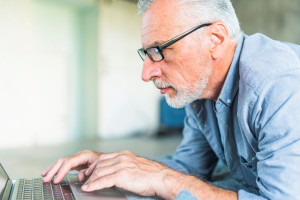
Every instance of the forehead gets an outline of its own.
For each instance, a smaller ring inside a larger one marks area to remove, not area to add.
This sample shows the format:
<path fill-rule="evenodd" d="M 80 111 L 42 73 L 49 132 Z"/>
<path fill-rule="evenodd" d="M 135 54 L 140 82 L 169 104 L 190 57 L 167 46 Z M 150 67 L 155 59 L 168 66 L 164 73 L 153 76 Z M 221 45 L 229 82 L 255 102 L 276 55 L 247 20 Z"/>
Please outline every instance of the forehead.
<path fill-rule="evenodd" d="M 171 0 L 156 0 L 151 6 L 143 15 L 142 22 L 141 32 L 142 36 L 142 43 L 143 47 L 148 47 L 156 44 L 160 44 L 173 37 L 180 33 L 179 31 L 183 26 L 187 27 L 183 9 L 180 9 L 180 5 L 175 0 L 169 1 Z"/>

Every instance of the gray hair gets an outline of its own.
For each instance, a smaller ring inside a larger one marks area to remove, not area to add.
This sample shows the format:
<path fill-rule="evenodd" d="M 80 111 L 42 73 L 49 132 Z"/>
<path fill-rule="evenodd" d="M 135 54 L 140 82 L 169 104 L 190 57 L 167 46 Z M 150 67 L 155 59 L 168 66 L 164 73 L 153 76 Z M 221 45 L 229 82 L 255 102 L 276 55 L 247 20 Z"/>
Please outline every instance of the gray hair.
<path fill-rule="evenodd" d="M 200 22 L 198 23 L 212 23 L 218 21 L 222 21 L 227 27 L 229 31 L 230 35 L 232 39 L 238 40 L 242 33 L 237 16 L 230 0 L 177 0 L 179 4 L 180 3 L 192 3 L 197 13 L 198 17 L 196 19 L 198 20 L 200 17 Z M 137 5 L 138 9 L 138 13 L 141 14 L 147 11 L 147 9 L 157 0 L 139 0 Z"/>

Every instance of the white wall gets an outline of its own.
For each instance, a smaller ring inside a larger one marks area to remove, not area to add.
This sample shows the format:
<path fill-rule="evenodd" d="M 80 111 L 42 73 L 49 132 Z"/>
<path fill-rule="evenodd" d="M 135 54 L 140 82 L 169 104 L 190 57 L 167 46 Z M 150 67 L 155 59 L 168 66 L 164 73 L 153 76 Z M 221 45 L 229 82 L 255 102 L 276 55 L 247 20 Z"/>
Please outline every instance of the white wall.
<path fill-rule="evenodd" d="M 70 137 L 69 133 L 70 119 L 70 95 L 71 88 L 69 75 L 77 60 L 75 56 L 76 46 L 74 46 L 76 38 L 76 17 L 73 9 L 65 6 L 48 3 L 45 1 L 21 0 L 0 1 L 0 4 L 0 88 L 0 132 L 1 136 L 0 143 L 0 148 L 46 144 L 60 143 L 65 141 Z"/>
<path fill-rule="evenodd" d="M 35 83 L 31 80 L 34 75 L 33 71 L 27 69 L 29 69 L 33 62 L 32 55 L 34 51 L 32 47 L 33 39 L 33 34 L 32 29 L 33 25 L 32 16 L 32 4 L 28 1 L 19 0 L 18 2 L 6 1 L 1 1 L 0 12 L 0 53 L 1 57 L 0 62 L 0 121 L 1 147 L 11 145 L 15 139 L 15 143 L 26 143 L 33 139 L 35 133 L 29 130 L 32 128 L 32 118 L 33 114 L 31 102 L 35 99 L 34 96 L 27 96 L 28 91 L 23 86 L 35 87 Z M 16 135 L 17 132 L 23 134 Z M 12 9 L 16 12 L 11 13 Z"/>
<path fill-rule="evenodd" d="M 152 83 L 144 83 L 141 78 L 142 66 L 143 63 L 137 53 L 137 49 L 141 47 L 140 36 L 140 32 L 141 16 L 137 16 L 137 9 L 135 4 L 124 1 L 115 0 L 109 1 L 102 1 L 100 12 L 100 34 L 99 89 L 100 100 L 99 105 L 99 135 L 103 138 L 112 138 L 130 136 L 128 135 L 147 133 L 151 134 L 157 128 L 158 120 L 158 103 L 159 93 Z"/>
<path fill-rule="evenodd" d="M 0 136 L 0 148 L 52 144 L 95 137 L 106 138 L 126 137 L 134 134 L 149 133 L 156 129 L 158 121 L 158 92 L 151 83 L 143 83 L 141 79 L 142 62 L 136 51 L 140 46 L 140 26 L 141 18 L 137 13 L 135 4 L 118 0 L 100 1 L 98 19 L 93 19 L 95 12 L 87 13 L 88 9 L 93 10 L 93 8 L 84 9 L 97 4 L 95 0 L 9 0 L 0 0 Z M 93 29 L 93 23 L 98 21 L 99 25 L 95 30 L 87 31 L 86 27 Z M 98 41 L 94 35 L 97 31 L 98 28 L 99 43 L 98 48 L 93 45 Z M 96 55 L 91 55 L 100 50 Z M 93 61 L 98 56 L 98 61 Z"/>

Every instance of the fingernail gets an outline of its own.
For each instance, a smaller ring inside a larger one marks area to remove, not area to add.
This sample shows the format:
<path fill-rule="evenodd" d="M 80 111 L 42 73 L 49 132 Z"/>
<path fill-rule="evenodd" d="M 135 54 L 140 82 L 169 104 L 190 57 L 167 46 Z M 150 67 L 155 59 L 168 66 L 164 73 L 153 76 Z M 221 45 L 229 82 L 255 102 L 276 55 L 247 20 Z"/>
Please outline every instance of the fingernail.
<path fill-rule="evenodd" d="M 81 188 L 84 192 L 87 188 L 87 185 L 84 184 Z"/>
<path fill-rule="evenodd" d="M 88 175 L 89 171 L 89 170 L 90 169 L 86 170 L 85 174 Z"/>
<path fill-rule="evenodd" d="M 44 179 L 43 177 L 43 182 L 46 182 L 46 178 L 47 180 L 46 176 Z"/>

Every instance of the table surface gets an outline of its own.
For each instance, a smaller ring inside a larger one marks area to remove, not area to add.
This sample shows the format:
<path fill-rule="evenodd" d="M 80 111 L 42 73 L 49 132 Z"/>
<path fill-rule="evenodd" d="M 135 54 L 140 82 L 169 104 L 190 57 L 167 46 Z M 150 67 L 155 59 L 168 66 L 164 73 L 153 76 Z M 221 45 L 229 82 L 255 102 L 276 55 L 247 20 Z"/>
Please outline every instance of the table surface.
<path fill-rule="evenodd" d="M 141 156 L 151 159 L 159 159 L 174 153 L 182 138 L 181 136 L 177 135 L 175 136 L 168 136 L 156 138 L 154 137 L 139 137 L 114 140 L 107 140 L 85 141 L 73 143 L 53 145 L 54 146 L 41 146 L 6 149 L 0 149 L 0 161 L 11 179 L 14 179 L 30 177 L 40 177 L 40 173 L 48 166 L 61 157 L 74 154 L 80 151 L 87 149 L 102 152 L 115 152 L 125 150 L 131 151 Z"/>

